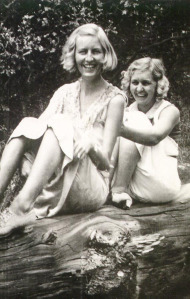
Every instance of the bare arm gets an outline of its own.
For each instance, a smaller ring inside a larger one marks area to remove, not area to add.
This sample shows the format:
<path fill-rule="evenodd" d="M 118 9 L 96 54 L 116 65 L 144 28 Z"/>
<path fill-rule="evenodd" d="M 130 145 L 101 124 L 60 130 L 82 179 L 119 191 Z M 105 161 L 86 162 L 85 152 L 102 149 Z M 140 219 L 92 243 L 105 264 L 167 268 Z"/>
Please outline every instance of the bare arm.
<path fill-rule="evenodd" d="M 76 157 L 82 160 L 87 153 L 91 159 L 96 166 L 100 170 L 109 170 L 110 164 L 110 159 L 113 149 L 114 145 L 119 134 L 123 116 L 124 106 L 124 99 L 122 96 L 118 95 L 110 101 L 108 108 L 106 121 L 104 129 L 103 142 L 102 147 L 98 146 L 96 139 L 93 135 L 91 136 L 84 136 L 80 141 L 75 144 L 74 155 Z"/>
<path fill-rule="evenodd" d="M 91 150 L 89 151 L 89 155 L 93 162 L 97 165 L 98 169 L 103 170 L 109 170 L 110 164 L 110 158 L 117 138 L 119 134 L 120 128 L 122 122 L 124 107 L 124 100 L 122 96 L 119 95 L 110 101 L 108 109 L 106 122 L 105 124 L 103 140 L 103 144 L 101 148 L 96 148 L 96 146 L 93 146 Z"/>
<path fill-rule="evenodd" d="M 129 125 L 122 125 L 120 135 L 125 138 L 138 143 L 150 146 L 155 145 L 157 144 L 167 136 L 168 136 L 175 126 L 179 123 L 180 119 L 180 114 L 178 109 L 174 106 L 169 106 L 164 109 L 161 113 L 159 119 L 157 123 L 151 127 L 147 128 L 143 128 L 137 129 L 133 126 L 133 127 Z"/>

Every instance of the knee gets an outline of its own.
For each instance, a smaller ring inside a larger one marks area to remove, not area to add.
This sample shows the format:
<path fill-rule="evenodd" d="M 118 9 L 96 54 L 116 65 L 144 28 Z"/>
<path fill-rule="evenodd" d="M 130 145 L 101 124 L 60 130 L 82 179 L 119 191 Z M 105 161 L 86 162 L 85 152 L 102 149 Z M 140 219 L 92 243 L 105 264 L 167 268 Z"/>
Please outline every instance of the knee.
<path fill-rule="evenodd" d="M 160 192 L 156 191 L 158 192 L 153 192 L 151 198 L 150 197 L 150 202 L 155 203 L 165 203 L 170 202 L 175 200 L 179 191 L 179 189 L 174 187 L 175 188 L 171 187 L 165 187 L 164 189 L 164 186 Z"/>
<path fill-rule="evenodd" d="M 14 137 L 9 139 L 7 144 L 5 148 L 11 144 L 12 149 L 17 153 L 17 151 L 18 151 L 22 150 L 23 152 L 28 150 L 29 149 L 31 145 L 30 146 L 30 141 L 27 137 L 23 136 L 17 136 L 19 137 Z"/>
<path fill-rule="evenodd" d="M 119 148 L 119 154 L 120 160 L 125 159 L 131 159 L 135 158 L 139 159 L 140 157 L 139 151 L 136 143 L 127 139 L 120 137 Z M 142 144 L 141 147 L 143 147 Z"/>
<path fill-rule="evenodd" d="M 129 124 L 135 127 L 136 128 L 148 127 L 152 126 L 149 120 L 146 115 L 142 112 L 138 111 L 133 111 L 135 112 L 129 112 L 125 113 L 124 118 L 124 125 L 126 121 L 126 125 Z"/>
<path fill-rule="evenodd" d="M 49 146 L 51 146 L 52 142 L 57 141 L 57 138 L 53 128 L 52 127 L 48 127 L 44 135 L 42 140 L 44 141 L 45 139 L 49 144 Z"/>

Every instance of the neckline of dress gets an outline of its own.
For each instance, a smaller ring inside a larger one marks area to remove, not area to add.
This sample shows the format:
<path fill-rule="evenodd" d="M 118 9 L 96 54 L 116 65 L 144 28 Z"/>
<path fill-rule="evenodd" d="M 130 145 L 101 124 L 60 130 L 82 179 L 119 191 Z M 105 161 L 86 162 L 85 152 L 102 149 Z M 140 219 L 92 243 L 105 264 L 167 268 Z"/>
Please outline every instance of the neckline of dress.
<path fill-rule="evenodd" d="M 155 114 L 155 113 L 160 106 L 162 105 L 163 101 L 163 100 L 158 101 L 160 102 L 155 102 L 153 106 L 146 112 L 146 114 L 149 119 L 153 119 Z"/>
<path fill-rule="evenodd" d="M 143 113 L 150 119 L 153 119 L 154 118 L 154 114 L 156 110 L 160 107 L 163 102 L 163 99 L 158 102 L 155 102 L 154 104 L 146 113 L 142 112 Z M 137 102 L 134 103 L 135 105 L 136 110 L 141 112 L 138 108 L 138 106 Z"/>
<path fill-rule="evenodd" d="M 106 81 L 107 83 L 107 85 L 102 92 L 93 103 L 90 104 L 90 105 L 83 116 L 81 114 L 80 99 L 81 83 L 81 79 L 78 79 L 78 90 L 76 100 L 77 100 L 77 104 L 79 119 L 82 120 L 86 117 L 91 109 L 92 111 L 92 107 L 96 105 L 98 103 L 99 103 L 102 98 L 107 91 L 112 85 L 112 84 Z"/>

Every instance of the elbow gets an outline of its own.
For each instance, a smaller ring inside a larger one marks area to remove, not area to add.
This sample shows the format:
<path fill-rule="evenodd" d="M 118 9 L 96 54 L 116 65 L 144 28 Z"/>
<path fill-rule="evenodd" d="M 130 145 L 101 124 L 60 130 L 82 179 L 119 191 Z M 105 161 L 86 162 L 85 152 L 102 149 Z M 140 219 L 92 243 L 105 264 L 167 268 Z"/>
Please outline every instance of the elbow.
<path fill-rule="evenodd" d="M 148 140 L 147 145 L 152 146 L 154 146 L 158 144 L 162 139 L 162 137 L 158 135 L 152 135 L 154 136 L 150 136 L 152 137 Z"/>

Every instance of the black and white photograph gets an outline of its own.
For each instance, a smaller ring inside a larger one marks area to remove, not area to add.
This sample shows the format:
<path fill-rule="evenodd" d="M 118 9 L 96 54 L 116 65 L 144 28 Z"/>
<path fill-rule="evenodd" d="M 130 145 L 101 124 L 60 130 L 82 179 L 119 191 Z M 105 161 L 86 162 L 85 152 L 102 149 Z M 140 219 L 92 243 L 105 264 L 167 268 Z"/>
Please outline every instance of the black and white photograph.
<path fill-rule="evenodd" d="M 0 299 L 190 299 L 190 16 L 190 0 L 0 0 Z"/>

